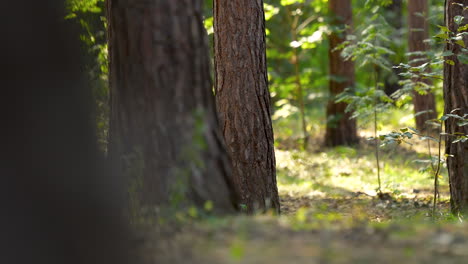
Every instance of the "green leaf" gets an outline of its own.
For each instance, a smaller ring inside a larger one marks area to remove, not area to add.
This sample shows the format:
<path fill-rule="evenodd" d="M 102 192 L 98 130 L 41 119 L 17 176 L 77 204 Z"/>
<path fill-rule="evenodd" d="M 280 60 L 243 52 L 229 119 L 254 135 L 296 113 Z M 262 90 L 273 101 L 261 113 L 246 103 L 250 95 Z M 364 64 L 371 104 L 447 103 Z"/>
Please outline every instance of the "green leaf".
<path fill-rule="evenodd" d="M 409 127 L 407 128 L 414 132 L 418 134 L 420 133 L 420 131 L 412 127 Z"/>
<path fill-rule="evenodd" d="M 445 51 L 440 55 L 443 56 L 450 56 L 454 54 L 452 51 L 448 50 L 446 51 Z"/>
<path fill-rule="evenodd" d="M 465 41 L 464 43 L 463 39 L 460 39 L 455 42 L 455 43 L 465 48 L 466 48 Z"/>
<path fill-rule="evenodd" d="M 457 31 L 459 32 L 463 31 L 468 30 L 468 24 L 465 24 L 467 25 L 460 26 Z"/>
<path fill-rule="evenodd" d="M 264 4 L 265 20 L 267 21 L 269 20 L 275 15 L 279 12 L 279 8 L 272 5 L 266 4 L 266 3 Z"/>
<path fill-rule="evenodd" d="M 65 19 L 70 19 L 75 18 L 78 16 L 74 13 L 72 13 L 68 14 L 66 17 L 65 15 Z"/>
<path fill-rule="evenodd" d="M 445 60 L 446 63 L 453 66 L 455 65 L 455 62 L 452 60 Z"/>
<path fill-rule="evenodd" d="M 463 16 L 458 15 L 454 17 L 454 22 L 458 25 L 459 25 L 463 22 L 464 18 Z"/>
<path fill-rule="evenodd" d="M 459 54 L 457 57 L 460 62 L 464 64 L 468 64 L 468 55 L 466 54 Z"/>
<path fill-rule="evenodd" d="M 447 32 L 447 33 L 451 31 L 447 28 L 448 27 L 438 25 L 438 26 L 443 32 Z"/>
<path fill-rule="evenodd" d="M 448 34 L 444 33 L 440 33 L 434 36 L 437 38 L 438 38 L 446 40 L 449 38 Z"/>
<path fill-rule="evenodd" d="M 280 3 L 282 6 L 291 5 L 297 3 L 295 2 L 300 2 L 297 0 L 281 0 Z"/>
<path fill-rule="evenodd" d="M 205 211 L 210 212 L 212 211 L 214 206 L 212 201 L 210 200 L 209 200 L 204 203 L 204 207 Z"/>
<path fill-rule="evenodd" d="M 458 115 L 454 114 L 447 114 L 444 116 L 455 118 L 460 120 L 464 120 L 464 118 Z"/>

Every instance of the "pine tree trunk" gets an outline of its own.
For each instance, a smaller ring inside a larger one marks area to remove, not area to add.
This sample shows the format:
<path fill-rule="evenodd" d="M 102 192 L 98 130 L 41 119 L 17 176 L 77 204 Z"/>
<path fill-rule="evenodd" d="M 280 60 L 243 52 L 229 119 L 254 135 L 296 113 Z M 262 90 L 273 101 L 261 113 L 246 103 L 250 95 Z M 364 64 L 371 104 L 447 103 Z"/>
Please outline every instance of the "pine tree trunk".
<path fill-rule="evenodd" d="M 446 50 L 454 52 L 454 56 L 445 57 L 446 60 L 451 60 L 456 63 L 452 65 L 444 63 L 444 88 L 445 114 L 449 114 L 456 109 L 460 109 L 453 113 L 460 115 L 468 114 L 468 65 L 459 61 L 456 55 L 462 53 L 460 44 L 446 44 Z M 450 136 L 446 138 L 446 154 L 453 155 L 453 157 L 447 157 L 447 165 L 449 176 L 451 199 L 452 212 L 468 211 L 468 142 L 462 143 L 463 142 L 452 143 L 455 138 Z M 465 25 L 468 20 L 468 10 L 463 11 L 462 7 L 453 3 L 465 4 L 466 8 L 468 3 L 461 0 L 447 0 L 445 4 L 445 9 L 446 25 L 449 30 L 456 33 L 459 27 L 454 21 L 455 16 L 464 16 L 464 21 L 461 26 Z M 445 121 L 446 133 L 453 134 L 458 132 L 468 135 L 468 126 L 460 127 L 457 124 L 457 119 L 450 118 Z M 468 35 L 463 37 L 466 46 L 468 46 Z"/>
<path fill-rule="evenodd" d="M 131 207 L 145 208 L 147 206 L 203 206 L 207 201 L 211 201 L 217 211 L 229 212 L 234 210 L 236 201 L 232 191 L 229 179 L 230 169 L 228 157 L 223 144 L 216 115 L 209 68 L 209 59 L 206 33 L 202 21 L 202 0 L 162 0 L 158 1 L 118 0 L 111 0 L 109 4 L 110 38 L 110 83 L 111 87 L 110 158 L 119 167 L 115 174 L 125 176 L 129 181 Z"/>
<path fill-rule="evenodd" d="M 330 93 L 330 97 L 327 108 L 327 125 L 325 139 L 325 146 L 352 145 L 359 142 L 357 134 L 356 122 L 354 119 L 350 119 L 351 113 L 346 113 L 347 103 L 335 103 L 336 95 L 340 94 L 347 88 L 353 88 L 355 77 L 354 63 L 350 60 L 345 60 L 341 55 L 341 50 L 334 50 L 346 39 L 346 33 L 349 29 L 342 33 L 333 32 L 330 36 L 329 58 L 330 68 L 330 81 L 329 85 Z M 344 27 L 347 26 L 352 26 L 352 9 L 350 0 L 329 0 L 329 8 L 334 18 L 332 23 L 336 26 Z"/>
<path fill-rule="evenodd" d="M 424 52 L 428 50 L 428 45 L 424 42 L 428 37 L 428 26 L 427 19 L 429 10 L 428 9 L 428 0 L 409 0 L 408 6 L 409 20 L 409 52 Z M 430 91 L 423 95 L 413 90 L 413 102 L 415 115 L 416 127 L 418 130 L 423 131 L 430 130 L 425 121 L 437 118 L 436 108 L 434 94 Z M 414 67 L 419 66 L 426 62 L 427 62 L 425 56 L 417 55 L 410 56 L 410 60 L 418 59 L 418 62 L 410 63 Z M 432 83 L 430 79 L 417 78 L 413 80 L 416 83 L 424 83 L 430 86 Z"/>
<path fill-rule="evenodd" d="M 251 212 L 272 208 L 278 211 L 280 207 L 276 181 L 274 142 L 271 119 L 266 60 L 265 25 L 263 6 L 263 1 L 243 0 L 214 0 L 215 57 L 215 86 L 218 112 L 221 120 L 221 126 L 233 166 L 233 173 L 232 177 L 245 210 Z"/>

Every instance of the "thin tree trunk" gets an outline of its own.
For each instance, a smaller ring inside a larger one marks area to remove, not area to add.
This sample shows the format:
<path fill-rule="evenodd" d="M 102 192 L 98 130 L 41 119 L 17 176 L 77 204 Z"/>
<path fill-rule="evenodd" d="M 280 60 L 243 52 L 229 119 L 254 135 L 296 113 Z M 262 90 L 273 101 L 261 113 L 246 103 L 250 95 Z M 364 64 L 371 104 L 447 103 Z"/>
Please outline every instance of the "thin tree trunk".
<path fill-rule="evenodd" d="M 403 10 L 403 4 L 402 0 L 393 0 L 391 4 L 385 7 L 384 15 L 386 20 L 394 29 L 395 35 L 393 33 L 391 37 L 400 39 L 402 36 L 401 30 L 403 26 L 403 18 L 402 14 Z M 384 92 L 389 96 L 393 95 L 397 90 L 401 89 L 401 85 L 399 83 L 400 80 L 402 80 L 402 76 L 400 76 L 401 70 L 397 68 L 392 68 L 392 73 L 385 74 L 384 79 Z M 391 61 L 392 65 L 397 65 L 402 62 L 402 58 L 393 56 L 388 56 Z M 404 44 L 393 43 L 391 46 L 392 47 L 399 50 Z M 396 49 L 394 51 L 398 53 Z"/>
<path fill-rule="evenodd" d="M 453 110 L 458 109 L 454 114 L 463 115 L 468 113 L 468 65 L 461 62 L 456 56 L 462 53 L 460 44 L 446 44 L 446 50 L 454 53 L 454 56 L 444 57 L 448 60 L 452 60 L 455 64 L 451 65 L 447 63 L 444 64 L 444 88 L 445 114 L 450 114 Z M 462 143 L 463 142 L 452 143 L 455 138 L 450 136 L 446 138 L 446 154 L 454 156 L 447 158 L 447 165 L 449 176 L 451 199 L 451 207 L 453 212 L 468 211 L 468 142 Z M 468 20 L 468 10 L 463 11 L 462 7 L 453 3 L 464 4 L 466 8 L 468 2 L 460 0 L 446 0 L 445 5 L 445 22 L 448 29 L 453 32 L 457 32 L 459 27 L 454 21 L 455 16 L 464 16 L 464 22 L 461 26 L 465 25 Z M 446 133 L 450 134 L 459 133 L 468 134 L 468 126 L 460 127 L 457 124 L 457 119 L 450 118 L 445 121 Z M 465 45 L 468 46 L 468 38 L 465 34 L 463 38 Z"/>
<path fill-rule="evenodd" d="M 280 207 L 276 181 L 274 142 L 270 109 L 270 95 L 268 89 L 268 84 L 266 58 L 265 27 L 263 1 L 241 0 L 214 0 L 215 51 L 215 83 L 217 107 L 221 120 L 221 126 L 233 166 L 233 180 L 242 202 L 245 206 L 246 211 L 251 212 L 272 208 L 278 212 Z"/>
<path fill-rule="evenodd" d="M 428 50 L 428 45 L 424 42 L 428 37 L 428 26 L 427 19 L 429 10 L 428 7 L 428 0 L 409 0 L 408 6 L 409 20 L 409 52 L 424 52 Z M 426 121 L 437 118 L 435 99 L 434 94 L 430 91 L 424 94 L 421 94 L 415 90 L 413 93 L 413 102 L 415 115 L 416 127 L 419 131 L 431 130 L 426 124 Z M 426 57 L 419 55 L 410 55 L 410 60 L 418 59 L 418 61 L 410 64 L 414 67 L 419 66 L 426 62 Z M 418 85 L 417 83 L 424 83 L 430 86 L 433 84 L 430 79 L 417 78 L 413 81 Z"/>
<path fill-rule="evenodd" d="M 109 149 L 111 161 L 120 166 L 114 174 L 126 177 L 129 181 L 131 207 L 142 208 L 149 206 L 164 207 L 169 205 L 175 207 L 194 205 L 202 206 L 210 200 L 217 212 L 230 212 L 234 210 L 236 202 L 229 179 L 230 169 L 228 157 L 223 144 L 216 115 L 209 68 L 209 59 L 206 33 L 202 23 L 202 0 L 162 0 L 158 1 L 120 0 L 110 0 L 108 13 L 110 24 L 110 75 L 111 97 L 110 144 Z"/>
<path fill-rule="evenodd" d="M 330 81 L 329 85 L 330 93 L 330 98 L 327 107 L 327 125 L 325 139 L 325 146 L 352 145 L 357 144 L 359 140 L 357 135 L 356 120 L 350 118 L 352 113 L 346 113 L 347 103 L 335 103 L 336 96 L 345 91 L 346 88 L 353 88 L 355 77 L 354 63 L 350 60 L 345 60 L 341 55 L 341 50 L 335 50 L 345 39 L 347 33 L 352 25 L 352 9 L 350 0 L 329 0 L 329 9 L 334 17 L 333 21 L 333 25 L 343 27 L 348 26 L 348 29 L 341 33 L 334 32 L 330 36 L 329 58 L 330 68 Z"/>

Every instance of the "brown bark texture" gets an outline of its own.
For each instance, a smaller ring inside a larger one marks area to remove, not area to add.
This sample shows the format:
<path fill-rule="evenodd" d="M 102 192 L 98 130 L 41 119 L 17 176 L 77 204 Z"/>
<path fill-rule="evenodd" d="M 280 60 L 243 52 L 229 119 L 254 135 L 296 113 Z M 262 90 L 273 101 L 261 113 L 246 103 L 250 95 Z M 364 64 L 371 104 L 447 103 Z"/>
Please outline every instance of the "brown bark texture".
<path fill-rule="evenodd" d="M 458 60 L 457 55 L 461 54 L 462 48 L 459 44 L 451 43 L 446 45 L 446 50 L 455 54 L 444 58 L 456 62 L 452 65 L 444 63 L 444 88 L 445 114 L 450 114 L 453 110 L 458 109 L 454 114 L 461 115 L 468 114 L 468 65 Z M 453 157 L 447 157 L 447 165 L 449 177 L 452 211 L 457 212 L 461 211 L 468 212 L 468 142 L 462 143 L 463 142 L 452 143 L 455 138 L 448 136 L 446 139 L 446 154 L 453 155 Z M 468 1 L 458 0 L 447 0 L 445 4 L 445 20 L 446 26 L 451 32 L 456 32 L 460 26 L 466 25 L 468 20 L 468 10 L 464 10 L 458 5 L 454 5 L 454 3 L 463 4 L 468 8 Z M 457 124 L 457 120 L 453 118 L 449 118 L 445 122 L 446 133 L 450 134 L 459 133 L 468 134 L 468 126 L 460 127 Z M 464 22 L 459 26 L 454 21 L 454 16 L 464 16 Z M 464 35 L 463 39 L 466 46 L 468 46 L 468 36 Z"/>
<path fill-rule="evenodd" d="M 276 181 L 274 145 L 274 140 L 271 120 L 270 99 L 268 84 L 266 58 L 265 25 L 263 1 L 243 0 L 214 0 L 214 22 L 215 84 L 217 109 L 220 116 L 221 126 L 233 167 L 233 173 L 232 177 L 244 208 L 248 212 L 260 211 L 271 208 L 279 212 L 280 207 Z"/>
<path fill-rule="evenodd" d="M 20 1 L 10 3 L 8 7 L 0 9 L 0 34 L 4 40 L 0 42 L 0 85 L 2 92 L 0 107 L 0 118 L 2 125 L 0 132 L 0 173 L 2 180 L 0 187 L 0 206 L 2 210 L 0 221 L 0 263 L 74 264 L 131 263 L 126 255 L 129 249 L 126 243 L 126 227 L 122 213 L 121 183 L 111 177 L 105 168 L 104 157 L 98 151 L 92 112 L 91 86 L 85 81 L 83 53 L 80 44 L 78 25 L 69 20 L 65 20 L 65 0 L 52 0 L 47 2 L 35 1 Z"/>
<path fill-rule="evenodd" d="M 409 23 L 409 52 L 424 52 L 428 50 L 428 46 L 424 41 L 429 38 L 428 34 L 428 24 L 427 19 L 429 10 L 428 7 L 428 0 L 409 0 L 408 5 Z M 426 121 L 437 118 L 436 106 L 435 101 L 434 94 L 430 91 L 423 95 L 413 90 L 413 100 L 416 128 L 421 131 L 426 131 L 431 129 L 426 125 Z M 417 62 L 411 63 L 411 66 L 416 67 L 421 65 L 427 62 L 425 56 L 417 55 L 410 56 L 410 60 L 417 60 Z M 424 83 L 430 86 L 432 84 L 431 79 L 415 78 L 413 83 Z"/>
<path fill-rule="evenodd" d="M 327 107 L 327 123 L 325 139 L 325 146 L 352 145 L 357 144 L 359 140 L 357 134 L 356 119 L 350 119 L 351 113 L 346 111 L 347 104 L 342 102 L 338 103 L 335 102 L 337 95 L 345 91 L 346 88 L 353 88 L 355 79 L 355 74 L 354 63 L 350 60 L 345 60 L 341 55 L 341 50 L 334 50 L 346 40 L 346 35 L 349 31 L 352 25 L 352 9 L 350 0 L 329 0 L 329 9 L 333 17 L 333 25 L 338 26 L 343 28 L 348 27 L 348 29 L 341 33 L 334 32 L 330 36 L 329 59 L 330 80 L 329 87 L 330 96 Z"/>
<path fill-rule="evenodd" d="M 212 201 L 215 212 L 230 212 L 235 210 L 236 199 L 230 183 L 230 165 L 219 128 L 216 113 L 209 66 L 209 58 L 206 32 L 202 22 L 202 0 L 164 0 L 154 1 L 132 0 L 110 0 L 108 7 L 110 25 L 110 80 L 111 88 L 110 159 L 120 167 L 113 173 L 129 179 L 130 197 L 130 202 L 142 207 L 151 206 L 161 207 L 202 206 L 208 201 Z"/>

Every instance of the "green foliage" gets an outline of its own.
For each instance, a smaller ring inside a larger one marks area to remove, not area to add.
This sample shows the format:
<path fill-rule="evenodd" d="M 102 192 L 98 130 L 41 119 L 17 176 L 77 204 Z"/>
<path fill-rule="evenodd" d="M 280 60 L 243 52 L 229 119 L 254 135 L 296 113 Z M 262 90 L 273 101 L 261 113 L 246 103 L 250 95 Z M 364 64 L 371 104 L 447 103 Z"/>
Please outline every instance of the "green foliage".
<path fill-rule="evenodd" d="M 82 28 L 80 38 L 87 47 L 88 53 L 86 64 L 90 83 L 92 87 L 95 100 L 95 116 L 99 145 L 103 152 L 107 152 L 107 143 L 109 111 L 108 101 L 109 99 L 108 76 L 108 54 L 106 32 L 106 19 L 104 15 L 104 10 L 105 0 L 66 0 L 68 13 L 65 19 L 70 19 L 76 21 Z"/>
<path fill-rule="evenodd" d="M 357 68 L 361 71 L 367 72 L 367 81 L 358 85 L 354 88 L 349 88 L 343 93 L 337 97 L 337 102 L 344 102 L 348 103 L 347 112 L 353 111 L 353 118 L 361 117 L 361 120 L 370 120 L 371 116 L 377 113 L 386 112 L 394 101 L 384 93 L 382 88 L 384 84 L 381 80 L 383 76 L 382 72 L 391 72 L 392 65 L 389 56 L 396 54 L 389 48 L 391 41 L 387 36 L 391 33 L 392 29 L 380 12 L 380 8 L 373 7 L 369 10 L 364 9 L 362 12 L 371 14 L 371 16 L 365 25 L 357 27 L 356 34 L 347 36 L 347 40 L 337 49 L 342 49 L 342 56 L 346 59 L 355 61 Z M 370 3 L 367 1 L 366 6 Z"/>
<path fill-rule="evenodd" d="M 326 21 L 326 1 L 312 1 L 308 0 L 296 1 L 288 1 L 270 0 L 265 6 L 267 22 L 267 47 L 269 82 L 273 102 L 278 106 L 274 110 L 280 109 L 284 107 L 294 111 L 300 111 L 296 91 L 297 82 L 294 64 L 299 63 L 299 80 L 303 88 L 305 96 L 304 101 L 307 110 L 314 104 L 324 105 L 325 99 L 324 94 L 328 85 L 327 70 L 327 41 L 326 36 L 329 31 Z"/>
<path fill-rule="evenodd" d="M 432 91 L 442 100 L 441 91 L 442 68 L 445 64 L 454 64 L 454 56 L 463 63 L 468 63 L 467 49 L 461 39 L 466 33 L 466 21 L 461 17 L 456 17 L 455 21 L 459 26 L 458 32 L 449 32 L 447 28 L 439 25 L 443 23 L 443 6 L 436 0 L 430 6 L 430 16 L 427 17 L 435 36 L 427 41 L 431 48 L 428 52 L 407 54 L 407 27 L 404 21 L 401 29 L 395 29 L 394 20 L 408 15 L 406 10 L 392 17 L 387 8 L 392 0 L 354 0 L 353 5 L 355 33 L 347 36 L 346 42 L 340 48 L 344 57 L 354 61 L 357 66 L 355 87 L 349 89 L 337 98 L 337 102 L 347 102 L 354 118 L 358 119 L 362 133 L 367 137 L 369 133 L 367 124 L 378 114 L 377 128 L 392 131 L 369 138 L 379 142 L 383 152 L 382 173 L 386 176 L 382 184 L 383 189 L 392 193 L 398 193 L 411 188 L 427 187 L 427 179 L 418 173 L 419 165 L 424 164 L 422 171 L 432 171 L 431 166 L 445 160 L 416 153 L 410 157 L 402 150 L 393 150 L 392 154 L 386 153 L 398 145 L 413 144 L 417 139 L 439 143 L 437 138 L 422 135 L 409 128 L 399 130 L 394 128 L 412 126 L 411 90 L 415 90 L 422 94 Z M 313 136 L 314 142 L 320 142 L 326 124 L 325 107 L 328 97 L 328 85 L 330 80 L 341 81 L 340 76 L 330 76 L 328 68 L 328 37 L 331 32 L 341 33 L 346 28 L 330 26 L 331 16 L 328 12 L 328 0 L 265 0 L 266 38 L 267 42 L 268 74 L 272 99 L 272 111 L 277 147 L 283 149 L 277 153 L 281 156 L 297 147 L 300 139 L 300 104 L 297 94 L 297 75 L 304 92 L 305 117 L 309 120 L 306 129 Z M 279 187 L 309 192 L 316 190 L 327 192 L 335 191 L 337 186 L 359 188 L 373 191 L 371 175 L 376 172 L 371 163 L 372 152 L 367 148 L 365 155 L 358 150 L 345 147 L 318 153 L 314 159 L 301 152 L 292 151 L 291 159 L 279 160 Z M 108 106 L 106 26 L 104 0 L 68 0 L 69 14 L 66 18 L 76 20 L 83 27 L 82 38 L 90 53 L 89 70 L 97 100 L 98 128 L 102 145 L 105 150 L 107 134 Z M 193 149 L 187 150 L 184 158 L 202 169 L 203 165 L 195 152 L 207 146 L 200 134 L 203 129 L 203 119 L 197 117 Z M 181 170 L 179 179 L 174 185 L 171 200 L 176 208 L 183 204 L 187 186 L 187 172 Z M 189 206 L 178 210 L 177 217 L 181 219 L 196 219 L 213 209 L 213 203 L 207 200 L 202 209 Z M 403 89 L 390 96 L 383 91 L 385 83 L 399 80 L 392 67 L 396 64 L 401 73 Z M 204 21 L 208 34 L 213 35 L 212 0 L 205 0 Z M 442 51 L 442 47 L 446 42 L 461 46 L 460 55 Z M 460 125 L 466 125 L 466 114 L 452 113 L 441 118 L 456 118 Z M 443 135 L 455 137 L 455 142 L 465 142 L 468 135 Z M 395 154 L 402 154 L 397 158 L 403 165 L 387 159 Z M 317 175 L 325 180 L 313 181 L 307 175 Z M 319 212 L 311 216 L 327 218 L 326 212 Z M 411 66 L 424 56 L 424 63 L 416 67 Z M 428 78 L 434 82 L 432 86 L 423 81 Z M 139 185 L 137 180 L 131 188 L 136 190 Z M 285 160 L 290 164 L 286 167 L 280 164 Z M 325 182 L 331 182 L 332 187 L 325 186 Z M 296 74 L 295 64 L 299 66 Z"/>

